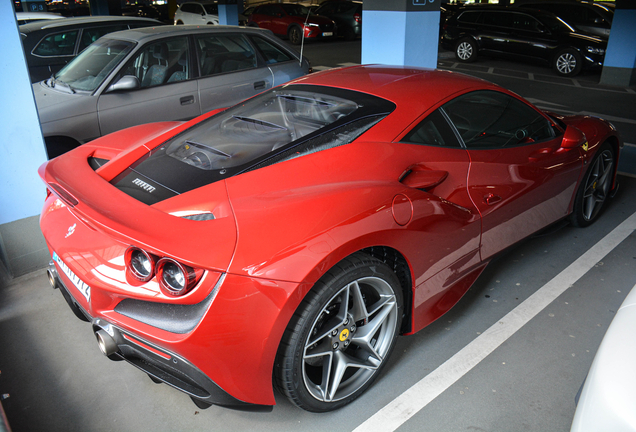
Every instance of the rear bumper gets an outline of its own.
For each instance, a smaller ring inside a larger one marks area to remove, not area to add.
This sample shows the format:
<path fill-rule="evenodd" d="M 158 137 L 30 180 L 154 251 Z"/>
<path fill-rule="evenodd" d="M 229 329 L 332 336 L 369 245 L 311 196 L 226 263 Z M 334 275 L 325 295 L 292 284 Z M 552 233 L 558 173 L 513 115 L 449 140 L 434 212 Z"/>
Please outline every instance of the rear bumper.
<path fill-rule="evenodd" d="M 70 308 L 79 319 L 90 322 L 95 333 L 102 330 L 108 335 L 116 347 L 112 353 L 103 352 L 109 358 L 116 361 L 124 360 L 146 373 L 156 382 L 163 382 L 189 395 L 197 405 L 202 408 L 212 404 L 236 409 L 257 410 L 271 410 L 273 406 L 252 404 L 240 400 L 230 395 L 189 361 L 181 356 L 156 345 L 115 325 L 104 319 L 92 317 L 74 298 L 57 271 L 55 264 L 51 262 L 47 271 L 49 281 L 54 288 L 59 289 Z"/>

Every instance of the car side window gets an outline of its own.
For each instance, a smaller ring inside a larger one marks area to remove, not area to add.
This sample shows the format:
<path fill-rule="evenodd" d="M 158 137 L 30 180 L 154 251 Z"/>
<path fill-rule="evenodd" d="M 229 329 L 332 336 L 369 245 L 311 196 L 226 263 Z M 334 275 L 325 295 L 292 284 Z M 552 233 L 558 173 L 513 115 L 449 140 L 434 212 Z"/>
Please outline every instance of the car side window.
<path fill-rule="evenodd" d="M 515 29 L 533 32 L 541 32 L 541 28 L 546 28 L 537 20 L 535 18 L 528 15 L 519 13 L 515 13 L 513 20 L 513 26 Z"/>
<path fill-rule="evenodd" d="M 146 46 L 134 57 L 124 70 L 123 75 L 131 75 L 136 76 L 139 80 L 141 88 L 146 88 L 174 82 L 186 80 L 191 78 L 189 63 L 190 54 L 189 53 L 187 37 L 178 37 L 153 43 Z"/>
<path fill-rule="evenodd" d="M 513 28 L 513 14 L 508 12 L 496 11 L 490 12 L 483 12 L 483 24 L 498 27 Z"/>
<path fill-rule="evenodd" d="M 444 105 L 443 109 L 459 133 L 468 149 L 496 148 L 516 146 L 529 144 L 554 138 L 555 133 L 549 120 L 534 109 L 517 99 L 506 94 L 494 91 L 476 91 L 457 97 Z"/>
<path fill-rule="evenodd" d="M 72 30 L 70 31 L 47 35 L 39 42 L 32 52 L 35 55 L 43 57 L 62 56 L 70 56 L 74 55 L 75 47 L 79 31 L 80 30 Z"/>
<path fill-rule="evenodd" d="M 289 54 L 281 50 L 270 43 L 264 39 L 260 37 L 252 37 L 253 41 L 265 59 L 267 64 L 271 64 L 289 61 L 293 59 Z"/>
<path fill-rule="evenodd" d="M 479 22 L 479 19 L 481 15 L 481 11 L 465 11 L 460 14 L 457 19 L 458 22 L 473 24 Z"/>
<path fill-rule="evenodd" d="M 197 37 L 196 44 L 199 56 L 199 66 L 202 77 L 223 73 L 256 68 L 257 64 L 257 59 L 255 51 L 244 36 L 240 35 L 206 35 Z"/>
<path fill-rule="evenodd" d="M 116 31 L 129 29 L 127 25 L 116 25 L 114 26 L 109 26 L 94 28 L 88 28 L 83 30 L 78 51 L 82 51 L 88 46 L 104 35 Z"/>
<path fill-rule="evenodd" d="M 439 109 L 438 109 L 423 120 L 408 133 L 401 141 L 405 143 L 446 147 L 461 147 L 457 137 Z"/>

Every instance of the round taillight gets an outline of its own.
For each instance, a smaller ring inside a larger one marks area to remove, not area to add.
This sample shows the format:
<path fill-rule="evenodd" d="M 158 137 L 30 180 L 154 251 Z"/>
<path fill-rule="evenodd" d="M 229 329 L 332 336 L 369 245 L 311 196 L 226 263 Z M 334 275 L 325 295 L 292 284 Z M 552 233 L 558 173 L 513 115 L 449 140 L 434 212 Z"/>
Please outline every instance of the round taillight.
<path fill-rule="evenodd" d="M 157 276 L 162 292 L 169 296 L 179 296 L 186 293 L 195 286 L 203 271 L 197 271 L 170 258 L 162 258 L 157 264 Z"/>
<path fill-rule="evenodd" d="M 131 275 L 142 282 L 147 282 L 154 276 L 155 264 L 155 260 L 153 256 L 146 252 L 136 247 L 130 247 L 126 252 L 126 259 L 125 259 L 127 267 Z"/>

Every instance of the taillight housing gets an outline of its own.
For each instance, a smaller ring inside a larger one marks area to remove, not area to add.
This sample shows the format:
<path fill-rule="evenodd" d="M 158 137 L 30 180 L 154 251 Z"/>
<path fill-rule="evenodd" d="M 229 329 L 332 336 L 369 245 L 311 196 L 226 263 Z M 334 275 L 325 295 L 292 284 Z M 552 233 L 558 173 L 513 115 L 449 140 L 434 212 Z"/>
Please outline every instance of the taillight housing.
<path fill-rule="evenodd" d="M 362 15 L 358 13 L 355 13 L 354 16 L 354 20 L 358 23 L 360 23 L 362 20 Z"/>
<path fill-rule="evenodd" d="M 142 282 L 146 282 L 152 279 L 155 273 L 156 257 L 139 248 L 133 247 L 129 247 L 125 253 L 125 261 L 127 270 L 132 277 Z"/>
<path fill-rule="evenodd" d="M 127 275 L 130 277 L 129 282 L 136 281 L 144 283 L 149 281 L 155 277 L 163 294 L 172 297 L 181 296 L 185 294 L 195 287 L 203 275 L 204 270 L 200 269 L 195 269 L 179 262 L 171 258 L 164 257 L 160 258 L 137 247 L 131 246 L 126 251 L 124 255 Z"/>
<path fill-rule="evenodd" d="M 194 269 L 188 266 L 178 262 L 170 258 L 161 258 L 157 264 L 156 273 L 160 288 L 163 293 L 168 296 L 180 296 L 190 291 L 198 282 L 203 274 L 203 270 L 199 269 Z"/>

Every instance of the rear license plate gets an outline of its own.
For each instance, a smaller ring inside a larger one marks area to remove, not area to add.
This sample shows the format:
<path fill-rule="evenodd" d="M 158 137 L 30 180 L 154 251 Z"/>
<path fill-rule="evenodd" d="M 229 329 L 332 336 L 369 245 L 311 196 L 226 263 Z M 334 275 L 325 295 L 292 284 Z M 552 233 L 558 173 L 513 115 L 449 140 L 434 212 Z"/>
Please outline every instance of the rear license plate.
<path fill-rule="evenodd" d="M 328 37 L 333 36 L 333 32 L 323 32 L 322 35 L 324 37 Z"/>
<path fill-rule="evenodd" d="M 70 270 L 70 269 L 61 259 L 56 252 L 53 252 L 52 259 L 57 263 L 59 267 L 68 278 L 86 299 L 90 304 L 90 297 L 91 289 L 89 285 L 84 282 Z"/>

